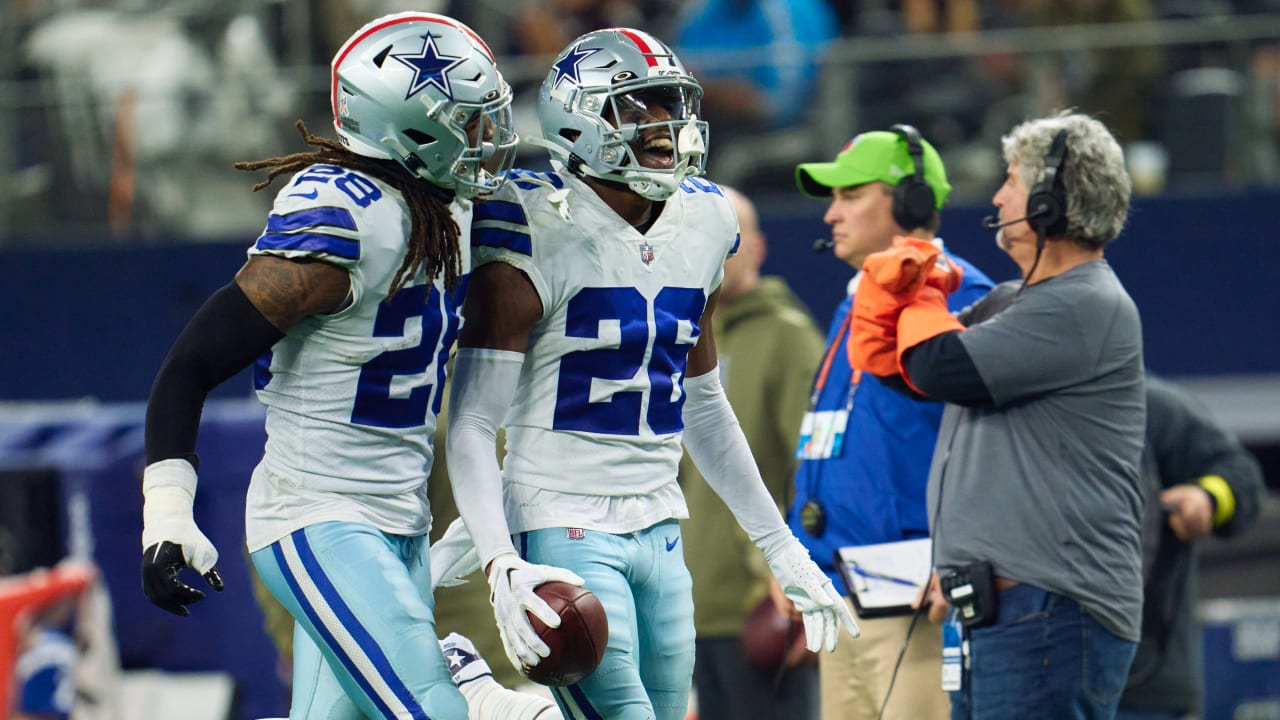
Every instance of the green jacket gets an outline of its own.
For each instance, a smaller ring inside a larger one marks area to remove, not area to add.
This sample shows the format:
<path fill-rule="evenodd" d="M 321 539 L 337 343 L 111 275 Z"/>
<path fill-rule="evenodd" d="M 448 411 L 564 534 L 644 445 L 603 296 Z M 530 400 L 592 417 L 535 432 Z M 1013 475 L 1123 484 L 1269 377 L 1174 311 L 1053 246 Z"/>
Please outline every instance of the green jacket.
<path fill-rule="evenodd" d="M 794 453 L 814 374 L 821 360 L 825 340 L 804 306 L 779 277 L 764 277 L 756 287 L 717 308 L 714 326 L 722 382 L 771 495 L 782 509 L 792 494 L 792 475 L 795 466 Z M 690 518 L 682 523 L 686 561 L 693 579 L 696 630 L 699 637 L 737 637 L 748 613 L 767 592 L 770 574 L 764 561 L 723 502 L 699 475 L 686 453 L 680 468 L 680 481 L 689 506 Z"/>

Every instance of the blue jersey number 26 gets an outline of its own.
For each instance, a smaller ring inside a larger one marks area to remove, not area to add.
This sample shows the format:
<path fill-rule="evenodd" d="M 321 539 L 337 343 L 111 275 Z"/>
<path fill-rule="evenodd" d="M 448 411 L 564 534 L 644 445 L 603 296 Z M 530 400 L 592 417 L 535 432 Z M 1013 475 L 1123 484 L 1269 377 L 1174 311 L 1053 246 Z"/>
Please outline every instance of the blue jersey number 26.
<path fill-rule="evenodd" d="M 569 337 L 598 338 L 602 321 L 617 321 L 621 338 L 618 347 L 570 352 L 561 358 L 553 429 L 630 436 L 639 435 L 644 390 L 615 391 L 609 399 L 592 402 L 590 395 L 593 380 L 626 381 L 644 369 L 649 381 L 649 400 L 645 420 L 654 434 L 669 434 L 682 430 L 683 392 L 676 396 L 675 378 L 684 373 L 687 355 L 699 333 L 698 322 L 705 306 L 705 295 L 700 288 L 664 287 L 653 300 L 653 327 L 649 322 L 649 303 L 635 287 L 613 287 L 583 289 L 568 302 L 565 334 Z M 678 336 L 681 321 L 691 323 L 691 337 L 684 341 Z M 653 345 L 646 368 L 645 357 L 652 331 Z"/>

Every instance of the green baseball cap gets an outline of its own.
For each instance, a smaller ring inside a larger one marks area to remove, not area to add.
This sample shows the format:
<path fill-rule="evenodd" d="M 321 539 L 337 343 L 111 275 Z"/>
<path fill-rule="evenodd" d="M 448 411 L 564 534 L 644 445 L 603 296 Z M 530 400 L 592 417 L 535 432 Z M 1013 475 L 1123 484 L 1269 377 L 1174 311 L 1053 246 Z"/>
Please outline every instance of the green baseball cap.
<path fill-rule="evenodd" d="M 802 163 L 796 167 L 796 182 L 802 193 L 815 198 L 830 197 L 833 188 L 856 186 L 870 182 L 879 181 L 896 186 L 900 180 L 914 173 L 913 163 L 904 138 L 892 131 L 870 131 L 856 136 L 840 151 L 834 162 Z M 951 189 L 942 160 L 931 144 L 922 140 L 924 180 L 933 190 L 937 209 L 941 208 Z"/>

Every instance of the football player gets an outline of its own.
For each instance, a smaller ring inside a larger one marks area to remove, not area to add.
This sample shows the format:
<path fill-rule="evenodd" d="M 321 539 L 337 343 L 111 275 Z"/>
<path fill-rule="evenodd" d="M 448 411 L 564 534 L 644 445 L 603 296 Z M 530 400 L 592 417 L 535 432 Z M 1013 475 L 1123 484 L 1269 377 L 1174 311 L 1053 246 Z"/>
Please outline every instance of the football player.
<path fill-rule="evenodd" d="M 471 198 L 500 187 L 518 142 L 510 121 L 510 93 L 487 46 L 470 28 L 446 16 L 406 12 L 380 18 L 360 29 L 340 48 L 332 63 L 331 104 L 339 142 L 302 133 L 314 151 L 237 166 L 270 173 L 258 190 L 283 173 L 289 178 L 235 280 L 212 295 L 179 336 L 158 373 L 147 408 L 143 562 L 143 589 L 154 604 L 181 616 L 204 595 L 178 578 L 181 568 L 193 567 L 218 591 L 217 551 L 194 522 L 192 510 L 197 481 L 196 436 L 203 403 L 209 390 L 253 362 L 257 394 L 266 407 L 267 444 L 248 488 L 246 515 L 247 548 L 266 585 L 296 619 L 291 719 L 467 718 L 466 702 L 451 679 L 435 633 L 427 545 L 430 517 L 424 484 L 434 456 L 431 441 L 469 263 L 465 238 L 471 224 Z"/>
<path fill-rule="evenodd" d="M 577 685 L 553 689 L 564 716 L 676 720 L 685 716 L 694 659 L 694 633 L 690 575 L 684 565 L 678 520 L 688 515 L 676 478 L 682 440 L 701 471 L 763 552 L 781 585 L 803 613 L 809 648 L 834 649 L 841 621 L 855 637 L 857 625 L 830 582 L 791 534 L 761 480 L 748 446 L 721 388 L 710 321 L 725 260 L 738 243 L 735 214 L 719 187 L 699 177 L 704 167 L 707 127 L 697 116 L 701 87 L 664 43 L 643 31 L 618 28 L 591 32 L 574 40 L 557 58 L 540 88 L 536 106 L 553 173 L 512 172 L 508 183 L 477 206 L 471 233 L 473 270 L 451 394 L 447 457 L 457 505 L 488 575 L 495 614 L 509 659 L 518 667 L 535 666 L 550 649 L 532 630 L 526 610 L 552 625 L 558 617 L 532 590 L 549 579 L 584 583 L 601 599 L 609 618 L 609 643 L 601 666 Z M 508 453 L 501 471 L 495 458 L 495 430 L 506 424 Z"/>

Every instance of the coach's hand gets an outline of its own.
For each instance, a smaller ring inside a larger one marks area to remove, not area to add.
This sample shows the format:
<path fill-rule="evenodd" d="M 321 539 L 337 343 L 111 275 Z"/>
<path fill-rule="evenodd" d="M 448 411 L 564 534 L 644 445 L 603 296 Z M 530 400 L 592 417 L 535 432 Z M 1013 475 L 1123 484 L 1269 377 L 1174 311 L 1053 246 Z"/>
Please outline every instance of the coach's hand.
<path fill-rule="evenodd" d="M 1192 542 L 1207 536 L 1212 532 L 1214 525 L 1214 504 L 1208 491 L 1198 485 L 1182 484 L 1165 489 L 1161 492 L 1160 501 L 1168 516 L 1168 523 L 1178 539 L 1184 542 Z"/>
<path fill-rule="evenodd" d="M 545 565 L 532 564 L 522 559 L 512 550 L 498 555 L 490 562 L 488 580 L 491 590 L 490 601 L 493 606 L 499 631 L 508 659 L 517 670 L 535 666 L 551 652 L 549 646 L 539 638 L 526 614 L 531 613 L 550 628 L 560 627 L 560 616 L 533 590 L 545 582 L 558 581 L 578 586 L 585 585 L 581 577 L 566 569 Z"/>
<path fill-rule="evenodd" d="M 889 248 L 868 255 L 862 268 L 867 281 L 891 296 L 899 305 L 909 302 L 930 277 L 941 251 L 928 241 L 907 237 L 896 237 Z M 936 277 L 939 282 L 944 280 L 943 275 L 950 270 L 948 263 Z"/>
<path fill-rule="evenodd" d="M 963 279 L 963 271 L 961 267 L 941 253 L 936 258 L 935 262 L 927 274 L 925 284 L 939 290 L 945 295 L 949 295 L 960 287 Z"/>
<path fill-rule="evenodd" d="M 880 377 L 898 375 L 897 348 L 898 341 L 897 332 L 898 320 L 904 306 L 909 305 L 927 282 L 934 277 L 941 287 L 948 285 L 952 264 L 944 261 L 942 270 L 937 269 L 941 251 L 929 242 L 913 238 L 895 238 L 892 247 L 867 255 L 854 296 L 852 310 L 852 325 L 847 340 L 847 351 L 852 367 Z"/>
<path fill-rule="evenodd" d="M 929 580 L 921 589 L 911 604 L 912 610 L 917 610 L 923 605 L 927 607 L 929 621 L 934 624 L 941 624 L 950 608 L 950 604 L 941 590 L 939 577 L 936 572 L 932 572 Z"/>
<path fill-rule="evenodd" d="M 822 570 L 812 561 L 807 550 L 787 529 L 785 535 L 768 539 L 760 544 L 772 572 L 783 591 L 802 615 L 806 636 L 806 646 L 812 653 L 824 649 L 829 652 L 834 651 L 839 635 L 839 627 L 842 623 L 853 638 L 860 637 L 860 630 L 848 605 Z"/>
<path fill-rule="evenodd" d="M 193 518 L 193 504 L 197 481 L 195 469 L 184 459 L 168 459 L 151 464 L 144 470 L 143 481 L 144 500 L 142 546 L 143 550 L 142 577 L 143 590 L 152 603 L 165 610 L 180 616 L 189 616 L 188 605 L 203 599 L 204 593 L 184 583 L 179 577 L 180 570 L 189 566 L 201 574 L 213 589 L 220 592 L 225 587 L 216 567 L 218 551 L 196 525 Z"/>

